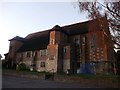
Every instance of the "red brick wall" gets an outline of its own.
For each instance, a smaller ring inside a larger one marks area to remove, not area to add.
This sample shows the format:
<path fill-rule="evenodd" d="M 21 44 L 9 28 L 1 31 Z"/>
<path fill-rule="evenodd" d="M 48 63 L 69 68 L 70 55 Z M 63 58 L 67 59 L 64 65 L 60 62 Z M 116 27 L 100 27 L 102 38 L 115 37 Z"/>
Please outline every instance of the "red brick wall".
<path fill-rule="evenodd" d="M 68 60 L 70 60 L 70 46 L 66 46 L 62 47 L 64 48 L 62 49 L 66 48 L 66 52 L 64 52 L 64 50 L 63 51 L 63 59 Z"/>
<path fill-rule="evenodd" d="M 106 53 L 107 53 L 106 49 L 106 45 L 104 41 L 104 35 L 102 31 L 98 31 L 98 32 L 95 33 L 95 32 L 88 33 L 86 36 L 87 38 L 87 42 L 88 54 L 89 58 L 87 59 L 92 60 L 92 59 L 99 60 L 107 60 L 107 56 Z M 94 35 L 96 39 L 96 41 L 95 46 L 96 46 L 92 52 L 92 49 L 90 47 L 90 40 L 92 35 Z"/>
<path fill-rule="evenodd" d="M 9 53 L 8 57 L 12 59 L 12 60 L 16 60 L 16 53 L 19 48 L 23 45 L 23 43 L 16 40 L 12 40 L 11 42 L 10 40 Z"/>

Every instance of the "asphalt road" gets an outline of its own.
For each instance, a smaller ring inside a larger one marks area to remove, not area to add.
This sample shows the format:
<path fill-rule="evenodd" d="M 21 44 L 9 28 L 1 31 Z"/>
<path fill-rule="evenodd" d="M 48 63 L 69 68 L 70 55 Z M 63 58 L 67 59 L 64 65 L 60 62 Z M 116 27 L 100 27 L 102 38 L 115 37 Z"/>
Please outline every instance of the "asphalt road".
<path fill-rule="evenodd" d="M 86 86 L 88 85 L 84 86 L 86 85 L 81 85 L 77 83 L 73 83 L 61 82 L 52 81 L 48 80 L 44 80 L 31 78 L 18 77 L 8 76 L 3 76 L 2 79 L 2 88 L 97 88 L 94 86 Z"/>

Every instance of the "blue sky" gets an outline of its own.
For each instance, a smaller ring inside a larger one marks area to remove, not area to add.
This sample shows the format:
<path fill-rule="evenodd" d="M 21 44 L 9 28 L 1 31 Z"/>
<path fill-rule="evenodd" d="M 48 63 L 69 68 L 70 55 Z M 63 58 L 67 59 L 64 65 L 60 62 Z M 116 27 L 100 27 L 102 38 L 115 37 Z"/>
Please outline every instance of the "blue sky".
<path fill-rule="evenodd" d="M 9 46 L 9 42 L 8 40 L 16 36 L 19 36 L 24 37 L 31 33 L 45 30 L 49 29 L 56 25 L 58 25 L 62 26 L 76 23 L 86 21 L 87 19 L 85 14 L 81 14 L 77 8 L 75 8 L 75 1 L 74 3 L 72 2 L 2 2 L 0 5 L 1 9 L 0 10 L 1 14 L 0 15 L 0 30 L 2 31 L 0 34 L 0 41 L 2 42 L 0 45 L 0 54 L 4 55 L 3 54 L 8 52 Z"/>

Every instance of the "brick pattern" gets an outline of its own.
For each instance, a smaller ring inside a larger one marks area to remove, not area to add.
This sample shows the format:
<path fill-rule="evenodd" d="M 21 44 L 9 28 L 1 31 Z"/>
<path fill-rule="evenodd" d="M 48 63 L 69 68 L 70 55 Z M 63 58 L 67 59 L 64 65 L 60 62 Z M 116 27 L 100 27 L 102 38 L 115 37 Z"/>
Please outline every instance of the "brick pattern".
<path fill-rule="evenodd" d="M 50 31 L 49 43 L 46 47 L 47 53 L 47 55 L 45 56 L 40 56 L 40 50 L 36 50 L 31 52 L 35 54 L 35 55 L 31 57 L 25 57 L 26 55 L 29 51 L 18 53 L 16 59 L 18 62 L 22 60 L 23 61 L 27 64 L 31 62 L 36 64 L 36 68 L 34 68 L 38 71 L 49 71 L 53 70 L 55 72 L 66 72 L 68 68 L 73 70 L 73 72 L 76 72 L 77 68 L 79 68 L 79 64 L 81 63 L 92 62 L 98 62 L 101 64 L 95 66 L 96 68 L 96 72 L 103 72 L 106 69 L 108 69 L 108 62 L 109 62 L 113 59 L 111 56 L 113 53 L 113 44 L 111 40 L 109 30 L 108 32 L 107 20 L 103 19 L 105 20 L 95 20 L 91 22 L 89 22 L 87 28 L 88 28 L 88 32 L 87 33 L 72 35 L 71 36 L 67 35 L 63 32 L 59 31 L 54 28 L 54 30 Z M 16 51 L 14 51 L 22 45 L 23 44 L 18 41 L 11 41 L 11 42 L 9 53 L 10 53 L 9 55 L 13 57 L 14 56 Z M 43 62 L 45 62 L 45 67 L 40 67 L 40 63 Z M 103 69 L 103 68 L 106 68 L 104 70 Z M 12 47 L 13 45 L 13 48 L 10 48 Z M 22 57 L 19 56 L 22 55 Z M 28 65 L 29 67 L 31 66 L 29 65 Z"/>

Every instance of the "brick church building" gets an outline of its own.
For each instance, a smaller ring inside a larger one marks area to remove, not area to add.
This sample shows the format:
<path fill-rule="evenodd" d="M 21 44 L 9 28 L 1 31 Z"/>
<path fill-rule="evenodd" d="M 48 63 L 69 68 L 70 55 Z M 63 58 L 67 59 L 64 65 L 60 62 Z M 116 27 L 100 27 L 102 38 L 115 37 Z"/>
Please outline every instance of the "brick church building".
<path fill-rule="evenodd" d="M 43 31 L 29 34 L 24 38 L 17 36 L 9 40 L 10 42 L 9 51 L 7 56 L 7 60 L 10 62 L 10 66 L 13 67 L 13 66 L 18 64 L 19 63 L 25 63 L 28 69 L 41 72 L 42 71 L 59 73 L 64 72 L 66 73 L 68 70 L 72 73 L 95 73 L 93 74 L 100 73 L 110 73 L 112 67 L 112 63 L 114 63 L 115 57 L 114 59 L 114 54 L 113 43 L 110 36 L 110 32 L 108 27 L 108 23 L 106 17 L 96 19 L 80 23 L 76 23 L 71 25 L 63 26 L 56 25 L 52 28 L 48 30 Z"/>

